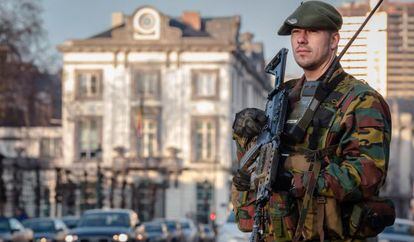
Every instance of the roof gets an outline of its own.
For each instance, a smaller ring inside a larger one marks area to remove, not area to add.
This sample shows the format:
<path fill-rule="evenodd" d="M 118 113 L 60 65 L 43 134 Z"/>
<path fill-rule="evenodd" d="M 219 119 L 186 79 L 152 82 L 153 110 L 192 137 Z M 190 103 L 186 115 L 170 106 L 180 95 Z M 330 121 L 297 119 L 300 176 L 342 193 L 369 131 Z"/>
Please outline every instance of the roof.
<path fill-rule="evenodd" d="M 246 66 L 246 68 L 262 85 L 266 89 L 270 91 L 271 87 L 266 76 L 263 72 L 264 62 L 263 47 L 261 43 L 257 43 L 249 41 L 249 45 L 245 45 L 243 40 L 240 40 L 240 16 L 210 17 L 202 17 L 196 14 L 198 23 L 197 27 L 183 20 L 183 17 L 172 17 L 164 14 L 150 6 L 144 6 L 139 8 L 131 16 L 123 16 L 122 22 L 112 27 L 85 39 L 71 40 L 65 42 L 57 48 L 62 52 L 83 52 L 81 51 L 96 52 L 108 51 L 112 52 L 123 51 L 129 52 L 140 51 L 202 51 L 227 52 L 231 53 Z M 134 29 L 134 15 L 144 9 L 149 9 L 156 12 L 159 16 L 159 38 L 153 39 L 135 39 L 134 34 L 138 31 Z"/>
<path fill-rule="evenodd" d="M 134 46 L 141 45 L 187 45 L 196 44 L 200 45 L 211 44 L 220 44 L 224 45 L 233 44 L 237 44 L 240 25 L 240 16 L 205 18 L 200 18 L 201 24 L 201 29 L 196 29 L 185 23 L 179 18 L 170 17 L 159 13 L 161 18 L 160 29 L 160 38 L 153 40 L 137 40 L 133 38 L 134 33 L 134 29 L 132 21 L 133 16 L 126 16 L 123 24 L 102 31 L 84 39 L 71 40 L 59 46 L 60 51 L 64 51 L 72 46 L 82 46 L 93 45 L 108 46 L 121 45 L 126 46 L 130 45 Z"/>

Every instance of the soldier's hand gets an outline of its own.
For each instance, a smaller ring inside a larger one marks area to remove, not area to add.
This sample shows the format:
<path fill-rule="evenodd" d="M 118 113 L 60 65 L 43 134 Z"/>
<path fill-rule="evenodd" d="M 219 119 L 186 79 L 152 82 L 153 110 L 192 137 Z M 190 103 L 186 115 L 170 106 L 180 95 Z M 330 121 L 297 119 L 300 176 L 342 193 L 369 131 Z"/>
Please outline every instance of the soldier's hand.
<path fill-rule="evenodd" d="M 238 136 L 245 139 L 249 140 L 258 135 L 265 124 L 267 119 L 264 111 L 256 108 L 246 108 L 239 112 L 235 115 L 235 119 L 233 123 L 233 133 Z"/>
<path fill-rule="evenodd" d="M 238 169 L 232 180 L 234 185 L 238 191 L 246 191 L 250 190 L 250 174 L 242 170 Z"/>

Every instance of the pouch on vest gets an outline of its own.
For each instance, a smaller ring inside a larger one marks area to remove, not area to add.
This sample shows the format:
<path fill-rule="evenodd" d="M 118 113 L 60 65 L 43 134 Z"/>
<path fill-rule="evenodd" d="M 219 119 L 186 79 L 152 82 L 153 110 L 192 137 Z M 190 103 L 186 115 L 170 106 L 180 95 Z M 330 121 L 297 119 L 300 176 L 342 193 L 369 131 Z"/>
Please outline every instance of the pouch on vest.
<path fill-rule="evenodd" d="M 270 220 L 270 231 L 276 241 L 291 241 L 294 235 L 298 218 L 298 209 L 296 204 L 288 194 L 284 193 L 273 193 L 268 204 L 269 208 L 268 208 Z"/>
<path fill-rule="evenodd" d="M 382 232 L 387 226 L 391 226 L 394 222 L 396 216 L 395 211 L 395 207 L 393 203 L 390 199 L 377 197 L 373 197 L 368 200 L 353 205 L 352 212 L 350 216 L 349 223 L 349 233 L 351 237 L 358 239 L 362 239 L 375 236 Z"/>
<path fill-rule="evenodd" d="M 344 239 L 344 235 L 342 217 L 340 203 L 335 198 L 329 197 L 313 197 L 311 204 L 307 212 L 302 233 L 303 238 L 306 240 L 319 240 L 321 229 L 323 232 L 326 239 Z M 292 155 L 287 158 L 285 164 L 285 169 L 293 170 L 299 173 L 304 173 L 309 169 L 310 161 L 309 163 L 304 155 L 295 154 L 297 155 Z M 298 199 L 298 207 L 302 207 L 302 199 Z"/>
<path fill-rule="evenodd" d="M 254 221 L 255 205 L 254 207 L 255 199 L 255 194 L 252 192 L 240 192 L 241 200 L 240 206 L 236 208 L 235 209 L 235 218 L 239 229 L 243 232 L 251 232 L 253 228 Z"/>
<path fill-rule="evenodd" d="M 343 224 L 341 218 L 341 210 L 338 202 L 336 199 L 328 197 L 317 197 L 312 199 L 312 203 L 307 214 L 305 221 L 302 235 L 304 240 L 312 240 L 319 241 L 320 235 L 319 230 L 323 228 L 324 234 L 325 239 L 344 239 Z"/>

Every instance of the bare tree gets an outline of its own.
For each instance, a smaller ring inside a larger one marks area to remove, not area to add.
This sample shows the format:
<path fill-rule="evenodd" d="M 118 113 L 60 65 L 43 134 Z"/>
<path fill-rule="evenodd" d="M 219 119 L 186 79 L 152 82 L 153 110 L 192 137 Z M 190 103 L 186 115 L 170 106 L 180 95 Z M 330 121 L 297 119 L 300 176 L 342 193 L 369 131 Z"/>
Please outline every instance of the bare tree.
<path fill-rule="evenodd" d="M 52 112 L 51 94 L 54 90 L 47 90 L 41 82 L 50 81 L 50 77 L 45 72 L 50 63 L 47 61 L 54 60 L 49 53 L 48 43 L 41 16 L 42 8 L 39 0 L 1 0 L 0 3 L 0 126 L 22 126 L 47 125 L 51 118 Z M 40 86 L 44 90 L 39 90 Z"/>
<path fill-rule="evenodd" d="M 46 33 L 42 26 L 41 12 L 42 12 L 41 6 L 39 0 L 2 0 L 0 3 L 0 43 L 8 46 L 13 54 L 17 55 L 20 61 L 28 63 L 36 63 L 40 57 L 39 53 L 46 48 L 43 43 L 45 43 L 45 37 Z"/>

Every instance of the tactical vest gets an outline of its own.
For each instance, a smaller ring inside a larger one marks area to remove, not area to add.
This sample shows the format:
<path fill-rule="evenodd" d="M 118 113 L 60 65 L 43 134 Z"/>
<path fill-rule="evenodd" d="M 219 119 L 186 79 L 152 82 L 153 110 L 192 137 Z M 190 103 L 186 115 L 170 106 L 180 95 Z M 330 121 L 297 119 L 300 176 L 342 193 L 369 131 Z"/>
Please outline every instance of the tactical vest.
<path fill-rule="evenodd" d="M 388 200 L 373 197 L 370 201 L 348 204 L 341 204 L 335 198 L 327 197 L 315 197 L 310 194 L 310 206 L 306 207 L 307 213 L 301 218 L 303 214 L 303 199 L 294 199 L 286 193 L 274 193 L 267 207 L 269 241 L 292 241 L 298 228 L 298 223 L 303 223 L 303 228 L 300 234 L 302 240 L 313 240 L 317 241 L 326 239 L 333 240 L 343 240 L 347 238 L 366 238 L 376 235 L 384 229 L 386 222 L 381 220 L 393 221 L 395 216 L 393 204 Z M 336 153 L 337 141 L 331 139 L 331 134 L 339 131 L 334 120 L 341 119 L 353 98 L 363 93 L 376 92 L 363 82 L 359 81 L 342 71 L 336 77 L 343 79 L 324 101 L 317 110 L 311 125 L 307 130 L 304 142 L 297 144 L 289 144 L 287 136 L 283 142 L 288 144 L 286 150 L 289 156 L 285 163 L 285 169 L 293 173 L 308 173 L 305 180 L 312 176 L 314 164 L 319 164 L 321 169 L 329 162 L 342 159 Z M 242 203 L 236 210 L 236 216 L 239 227 L 242 231 L 251 231 L 252 220 L 254 212 L 254 197 L 252 193 L 243 192 L 239 194 Z M 300 114 L 301 110 L 295 110 L 295 106 L 292 102 L 292 109 L 289 116 L 287 125 L 294 124 L 294 116 Z M 366 223 L 373 223 L 367 218 L 380 213 L 385 213 L 383 217 L 377 219 L 378 224 L 374 226 Z M 298 102 L 298 90 L 291 90 L 290 96 Z M 288 89 L 293 87 L 299 80 L 293 80 L 285 84 Z M 299 104 L 299 108 L 304 107 Z"/>

